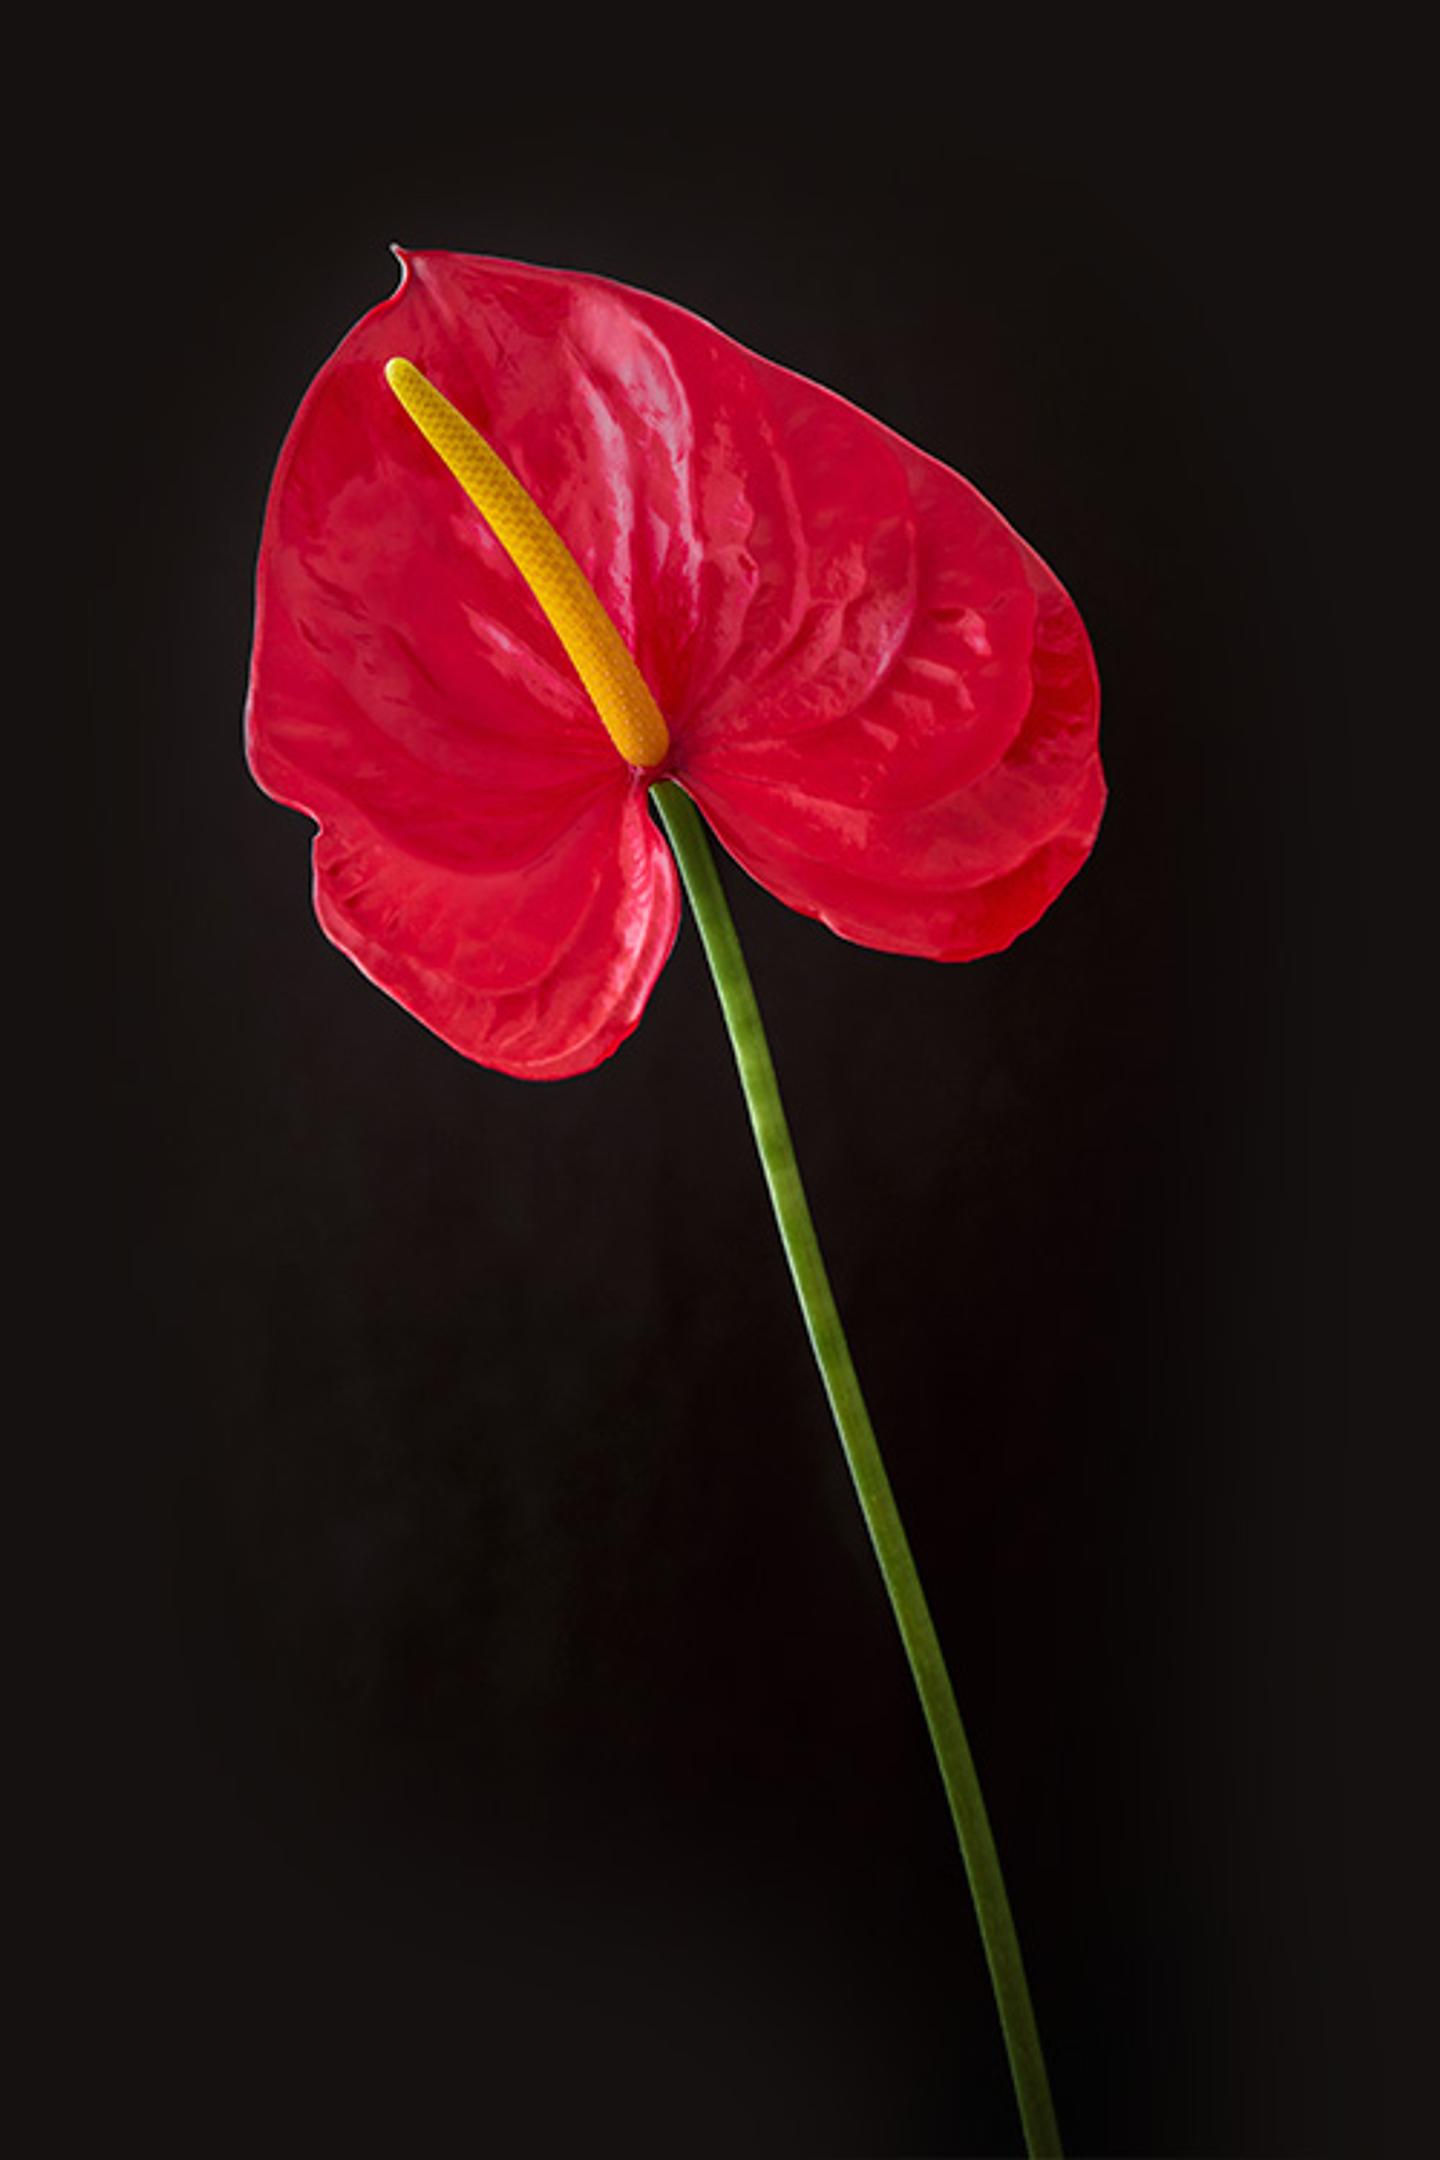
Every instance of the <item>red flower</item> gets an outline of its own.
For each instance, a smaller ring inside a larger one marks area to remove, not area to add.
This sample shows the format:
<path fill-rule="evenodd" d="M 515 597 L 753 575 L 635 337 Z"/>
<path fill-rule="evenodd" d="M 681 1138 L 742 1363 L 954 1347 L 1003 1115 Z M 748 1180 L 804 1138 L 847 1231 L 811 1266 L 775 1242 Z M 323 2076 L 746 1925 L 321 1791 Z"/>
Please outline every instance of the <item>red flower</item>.
<path fill-rule="evenodd" d="M 652 780 L 676 778 L 734 857 L 776 897 L 860 944 L 951 961 L 996 951 L 1033 923 L 1090 851 L 1103 805 L 1094 665 L 1079 614 L 1051 572 L 968 482 L 827 390 L 754 355 L 677 306 L 601 279 L 456 254 L 403 254 L 400 290 L 356 325 L 311 385 L 280 458 L 262 538 L 248 723 L 251 769 L 267 793 L 314 816 L 316 913 L 329 936 L 402 1004 L 464 1054 L 516 1076 L 562 1078 L 598 1064 L 633 1030 L 676 934 L 679 895 L 671 855 L 645 804 Z M 568 544 L 652 692 L 670 735 L 662 762 L 638 766 L 619 754 L 540 606 L 491 531 L 386 382 L 394 355 L 408 359 L 481 433 Z"/>

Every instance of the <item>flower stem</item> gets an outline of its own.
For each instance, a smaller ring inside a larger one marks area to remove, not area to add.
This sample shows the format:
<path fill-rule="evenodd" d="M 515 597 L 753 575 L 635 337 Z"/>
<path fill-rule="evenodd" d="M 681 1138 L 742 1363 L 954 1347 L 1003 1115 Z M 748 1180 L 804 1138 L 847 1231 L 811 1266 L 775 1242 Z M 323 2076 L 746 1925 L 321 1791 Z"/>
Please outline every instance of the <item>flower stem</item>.
<path fill-rule="evenodd" d="M 1032 2160 L 1061 2154 L 1057 2124 L 1021 1953 L 974 1763 L 932 1620 L 860 1389 L 806 1200 L 758 1006 L 701 816 L 677 784 L 666 780 L 651 789 L 690 898 L 725 1017 L 779 1231 L 843 1448 L 920 1698 L 956 1830 L 983 1942 L 1027 2145 Z"/>

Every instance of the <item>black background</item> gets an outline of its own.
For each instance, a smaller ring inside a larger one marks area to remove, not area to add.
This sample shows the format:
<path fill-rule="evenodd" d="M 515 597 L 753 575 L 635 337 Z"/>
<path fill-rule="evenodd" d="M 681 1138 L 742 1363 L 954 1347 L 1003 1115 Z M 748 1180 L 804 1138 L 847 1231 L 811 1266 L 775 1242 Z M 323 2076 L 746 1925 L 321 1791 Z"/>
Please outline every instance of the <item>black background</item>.
<path fill-rule="evenodd" d="M 1367 598 L 1336 567 L 1365 549 L 1364 479 L 1385 414 L 1367 360 L 1382 286 L 1375 215 L 1402 188 L 1280 68 L 1251 94 L 1217 78 L 1111 125 L 1069 109 L 1063 57 L 1045 110 L 908 84 L 688 104 L 694 55 L 586 101 L 478 47 L 457 70 L 397 47 L 363 73 L 132 104 L 86 174 L 105 234 L 85 272 L 113 325 L 94 498 L 103 562 L 86 760 L 103 892 L 85 933 L 105 966 L 102 1190 L 120 1235 L 68 1372 L 86 1405 L 67 1452 L 85 1544 L 58 1622 L 88 1679 L 80 1771 L 55 1810 L 88 1883 L 58 1999 L 82 2100 L 164 2152 L 975 2154 L 1016 2150 L 1016 2126 L 973 1923 L 927 1745 L 790 1297 L 713 998 L 688 924 L 636 1036 L 591 1077 L 532 1087 L 467 1066 L 326 945 L 308 911 L 307 822 L 258 795 L 239 753 L 254 557 L 270 466 L 309 376 L 393 279 L 390 240 L 594 270 L 666 295 L 847 396 L 970 475 L 1056 567 L 1086 615 L 1101 666 L 1110 806 L 1093 861 L 1008 955 L 950 970 L 846 946 L 727 871 L 837 1289 L 982 1767 L 1073 2153 L 1342 2153 L 1409 2149 L 1410 1746 L 1420 1671 L 1395 1540 L 1417 1433 L 1354 1358 L 1357 1227 L 1346 1105 L 1371 1068 L 1374 985 L 1356 889 L 1380 873 L 1356 775 Z"/>

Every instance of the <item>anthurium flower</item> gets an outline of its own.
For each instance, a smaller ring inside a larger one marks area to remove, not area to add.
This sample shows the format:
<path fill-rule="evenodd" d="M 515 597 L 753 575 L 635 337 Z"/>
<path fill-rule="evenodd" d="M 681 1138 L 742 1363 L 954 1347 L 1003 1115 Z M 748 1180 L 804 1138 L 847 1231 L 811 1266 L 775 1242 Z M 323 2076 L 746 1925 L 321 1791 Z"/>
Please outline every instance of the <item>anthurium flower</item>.
<path fill-rule="evenodd" d="M 448 253 L 402 253 L 400 288 L 352 329 L 310 387 L 283 450 L 266 512 L 248 715 L 248 756 L 261 787 L 316 819 L 314 903 L 326 934 L 402 1004 L 466 1056 L 520 1077 L 563 1078 L 604 1060 L 634 1028 L 677 932 L 674 862 L 645 800 L 656 779 L 678 781 L 738 863 L 778 899 L 866 946 L 949 961 L 996 952 L 1034 922 L 1089 853 L 1103 806 L 1095 667 L 1078 612 L 1048 567 L 966 480 L 825 388 L 752 353 L 679 306 L 600 278 Z M 635 675 L 632 721 L 614 721 L 583 662 Z M 521 561 L 527 544 L 560 564 L 549 602 Z"/>

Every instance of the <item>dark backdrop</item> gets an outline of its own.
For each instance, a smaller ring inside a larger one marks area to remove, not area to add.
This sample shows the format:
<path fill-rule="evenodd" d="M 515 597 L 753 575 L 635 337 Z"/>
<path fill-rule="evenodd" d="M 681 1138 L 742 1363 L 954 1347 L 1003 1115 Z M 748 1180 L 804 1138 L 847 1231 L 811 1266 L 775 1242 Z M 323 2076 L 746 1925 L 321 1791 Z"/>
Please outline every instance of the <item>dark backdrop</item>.
<path fill-rule="evenodd" d="M 99 1860 L 63 2011 L 100 2118 L 140 2123 L 154 2152 L 973 2154 L 1016 2150 L 1011 2103 L 975 1930 L 924 1734 L 793 1307 L 712 995 L 688 924 L 636 1036 L 592 1077 L 527 1086 L 465 1064 L 364 981 L 318 934 L 307 903 L 308 824 L 253 789 L 239 751 L 255 550 L 271 464 L 310 374 L 392 280 L 391 239 L 589 269 L 662 293 L 847 396 L 970 475 L 1057 568 L 1085 613 L 1101 663 L 1111 804 L 1091 865 L 1011 953 L 951 970 L 849 947 L 727 871 L 834 1278 L 983 1771 L 1074 2153 L 1349 2153 L 1409 2144 L 1394 1986 L 1397 1727 L 1416 1675 L 1391 1604 L 1386 1485 L 1357 1466 L 1347 1344 L 1350 1191 L 1342 1136 L 1356 1032 L 1327 990 L 1364 974 L 1348 896 L 1328 875 L 1354 706 L 1333 550 L 1359 427 L 1339 393 L 1363 341 L 1332 280 L 1362 278 L 1369 213 L 1345 142 L 1192 112 L 1184 135 L 965 128 L 941 104 L 567 105 L 463 94 L 390 81 L 133 110 L 91 183 L 120 189 L 91 276 L 116 325 L 98 477 L 103 565 L 90 764 L 105 898 L 90 927 L 107 967 L 104 1106 L 118 1251 L 72 1374 L 94 1406 L 74 1455 L 95 1560 L 70 1608 L 95 1693 L 67 1834 Z"/>

